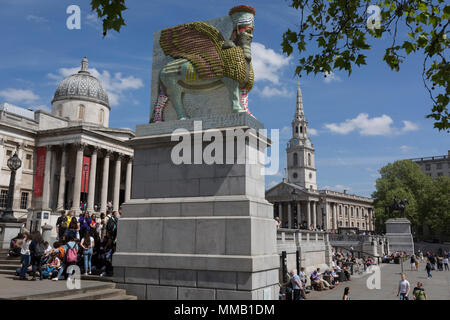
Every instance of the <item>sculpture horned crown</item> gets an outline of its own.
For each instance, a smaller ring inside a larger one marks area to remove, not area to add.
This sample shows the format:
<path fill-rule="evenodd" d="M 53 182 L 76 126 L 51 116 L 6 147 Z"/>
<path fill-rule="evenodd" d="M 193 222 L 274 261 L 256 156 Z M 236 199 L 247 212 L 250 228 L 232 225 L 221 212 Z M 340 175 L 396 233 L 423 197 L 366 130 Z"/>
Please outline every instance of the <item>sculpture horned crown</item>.
<path fill-rule="evenodd" d="M 159 95 L 152 111 L 151 122 L 162 122 L 164 118 L 164 109 L 170 99 L 180 121 L 188 118 L 183 101 L 184 92 L 203 92 L 225 86 L 228 90 L 232 112 L 245 112 L 253 116 L 248 109 L 248 94 L 253 85 L 254 75 L 251 60 L 251 45 L 253 37 L 255 9 L 249 6 L 241 5 L 233 8 L 228 12 L 233 24 L 233 31 L 229 39 L 225 40 L 221 33 L 214 27 L 203 22 L 194 22 L 181 25 L 162 30 L 160 38 L 160 45 L 166 56 L 170 56 L 174 59 L 165 65 L 161 70 L 159 76 Z"/>

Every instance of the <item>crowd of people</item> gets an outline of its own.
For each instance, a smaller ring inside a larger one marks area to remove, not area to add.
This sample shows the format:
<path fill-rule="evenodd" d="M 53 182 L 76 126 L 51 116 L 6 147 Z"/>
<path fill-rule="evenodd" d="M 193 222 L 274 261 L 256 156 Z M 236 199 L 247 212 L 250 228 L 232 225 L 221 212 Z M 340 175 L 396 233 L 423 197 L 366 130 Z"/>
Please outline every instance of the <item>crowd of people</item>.
<path fill-rule="evenodd" d="M 111 276 L 113 271 L 112 264 L 112 257 L 115 251 L 118 224 L 120 215 L 120 211 L 101 213 L 99 217 L 86 211 L 81 212 L 78 218 L 74 216 L 74 212 L 70 210 L 66 215 L 65 211 L 61 211 L 61 215 L 56 221 L 57 240 L 51 245 L 43 239 L 39 231 L 30 233 L 26 229 L 11 240 L 9 256 L 21 256 L 21 266 L 16 272 L 19 280 L 28 280 L 27 275 L 32 276 L 31 280 L 36 280 L 38 274 L 40 280 L 45 278 L 56 281 L 66 278 L 69 266 L 77 265 L 84 275 L 96 274 L 102 276 Z"/>

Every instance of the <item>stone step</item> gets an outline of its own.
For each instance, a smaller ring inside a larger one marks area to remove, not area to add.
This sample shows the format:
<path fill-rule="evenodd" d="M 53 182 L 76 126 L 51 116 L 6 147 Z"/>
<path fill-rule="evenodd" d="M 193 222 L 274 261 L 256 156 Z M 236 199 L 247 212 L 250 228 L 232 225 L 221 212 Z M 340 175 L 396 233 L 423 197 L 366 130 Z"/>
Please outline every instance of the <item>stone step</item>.
<path fill-rule="evenodd" d="M 4 270 L 0 269 L 0 274 L 9 275 L 15 275 L 15 270 Z"/>
<path fill-rule="evenodd" d="M 19 266 L 20 268 L 20 263 L 19 265 L 9 264 L 0 264 L 0 270 L 16 270 Z"/>
<path fill-rule="evenodd" d="M 11 265 L 15 265 L 19 266 L 20 264 L 20 260 L 12 259 L 0 259 L 0 265 L 5 265 L 3 264 Z"/>
<path fill-rule="evenodd" d="M 101 291 L 106 290 L 115 289 L 115 283 L 103 283 L 95 286 L 86 287 L 79 289 L 68 290 L 51 292 L 39 294 L 28 296 L 15 297 L 14 300 L 28 300 L 57 299 L 55 300 L 61 299 L 67 296 L 71 296 Z M 121 290 L 120 288 L 116 290 Z"/>
<path fill-rule="evenodd" d="M 121 295 L 123 296 L 111 297 L 99 299 L 100 300 L 137 300 L 137 296 L 125 295 Z"/>
<path fill-rule="evenodd" d="M 126 291 L 123 289 L 104 289 L 102 290 L 91 290 L 87 292 L 83 293 L 76 294 L 57 297 L 46 299 L 49 300 L 98 300 L 108 298 L 116 298 L 121 297 L 126 295 Z"/>

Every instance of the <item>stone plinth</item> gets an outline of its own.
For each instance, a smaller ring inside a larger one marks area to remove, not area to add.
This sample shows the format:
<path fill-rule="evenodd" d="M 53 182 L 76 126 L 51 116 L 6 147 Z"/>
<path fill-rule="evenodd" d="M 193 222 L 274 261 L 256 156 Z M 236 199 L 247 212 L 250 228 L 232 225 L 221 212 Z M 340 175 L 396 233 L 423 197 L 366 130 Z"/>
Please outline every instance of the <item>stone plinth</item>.
<path fill-rule="evenodd" d="M 123 205 L 123 215 L 118 226 L 117 252 L 113 255 L 114 277 L 119 287 L 124 288 L 141 299 L 180 299 L 214 299 L 219 300 L 242 299 L 277 299 L 279 259 L 276 246 L 276 227 L 273 217 L 272 205 L 265 200 L 264 176 L 261 171 L 263 165 L 251 161 L 250 153 L 259 148 L 263 155 L 267 142 L 264 137 L 257 135 L 248 141 L 242 164 L 236 161 L 238 154 L 235 149 L 233 158 L 228 149 L 223 148 L 223 164 L 174 164 L 171 157 L 172 150 L 178 141 L 171 141 L 170 134 L 160 134 L 160 129 L 155 129 L 158 134 L 137 137 L 131 142 L 135 149 L 131 199 Z M 234 126 L 214 130 L 224 136 L 226 131 L 234 130 Z M 199 142 L 201 152 L 208 148 L 209 142 Z M 184 121 L 177 121 L 166 126 L 179 126 Z M 200 136 L 207 131 L 201 129 L 191 143 Z M 152 132 L 151 124 L 143 132 Z M 192 160 L 196 147 L 192 146 Z M 227 158 L 231 163 L 226 165 Z"/>
<path fill-rule="evenodd" d="M 21 230 L 22 222 L 2 221 L 0 219 L 0 240 L 1 248 L 4 249 L 9 249 L 10 245 L 10 241 L 19 234 Z"/>
<path fill-rule="evenodd" d="M 414 253 L 414 246 L 413 237 L 411 233 L 411 224 L 409 220 L 405 218 L 393 218 L 386 221 L 386 237 L 389 242 L 389 250 L 393 252 L 400 251 L 406 251 L 408 255 Z"/>

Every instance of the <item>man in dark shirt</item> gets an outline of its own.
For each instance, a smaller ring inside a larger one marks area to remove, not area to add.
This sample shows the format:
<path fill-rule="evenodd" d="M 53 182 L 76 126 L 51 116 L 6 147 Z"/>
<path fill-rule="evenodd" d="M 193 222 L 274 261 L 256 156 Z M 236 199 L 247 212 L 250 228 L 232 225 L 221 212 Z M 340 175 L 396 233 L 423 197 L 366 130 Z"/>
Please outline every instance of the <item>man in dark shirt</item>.
<path fill-rule="evenodd" d="M 65 233 L 67 228 L 67 218 L 65 214 L 65 210 L 63 210 L 61 211 L 61 215 L 57 220 L 56 225 L 58 237 L 58 240 L 62 238 L 62 237 Z"/>

